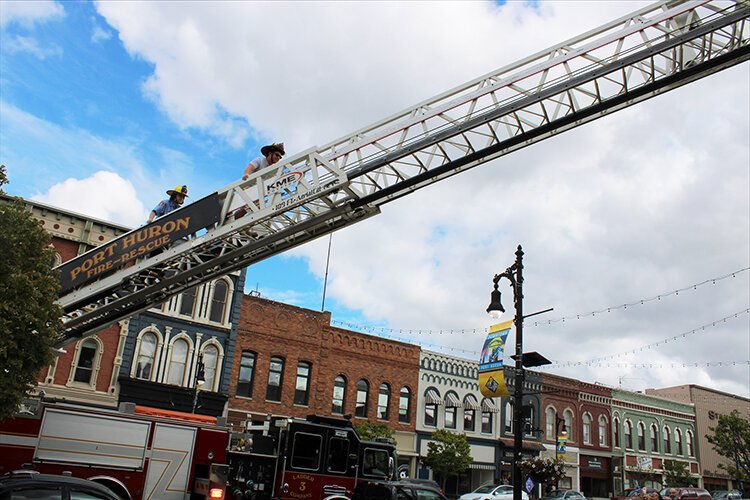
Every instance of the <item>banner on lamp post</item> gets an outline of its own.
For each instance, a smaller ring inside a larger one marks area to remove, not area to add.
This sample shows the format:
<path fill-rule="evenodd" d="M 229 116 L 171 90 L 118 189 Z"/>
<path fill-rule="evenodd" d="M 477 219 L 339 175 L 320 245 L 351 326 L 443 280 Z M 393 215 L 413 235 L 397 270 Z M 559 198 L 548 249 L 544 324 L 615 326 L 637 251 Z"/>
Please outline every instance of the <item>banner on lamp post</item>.
<path fill-rule="evenodd" d="M 565 461 L 567 460 L 566 453 L 567 436 L 558 436 L 556 444 L 556 459 Z"/>
<path fill-rule="evenodd" d="M 513 321 L 509 320 L 490 327 L 489 332 L 485 340 L 479 361 L 478 380 L 481 392 L 486 397 L 491 398 L 508 396 L 510 395 L 505 379 L 503 367 L 503 358 L 506 340 Z"/>

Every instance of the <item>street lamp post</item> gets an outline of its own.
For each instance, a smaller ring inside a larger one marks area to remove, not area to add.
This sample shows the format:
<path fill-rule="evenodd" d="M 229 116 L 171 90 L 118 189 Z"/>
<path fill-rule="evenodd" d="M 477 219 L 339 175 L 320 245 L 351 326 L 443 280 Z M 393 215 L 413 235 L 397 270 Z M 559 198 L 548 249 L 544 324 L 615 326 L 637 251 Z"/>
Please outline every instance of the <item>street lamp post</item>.
<path fill-rule="evenodd" d="M 525 375 L 523 366 L 523 294 L 522 290 L 523 280 L 523 265 L 522 260 L 523 252 L 520 244 L 515 252 L 516 258 L 515 263 L 506 269 L 503 273 L 495 275 L 493 279 L 494 289 L 491 295 L 491 302 L 486 311 L 493 317 L 499 317 L 504 310 L 500 301 L 500 293 L 498 289 L 498 283 L 503 277 L 509 280 L 512 288 L 515 307 L 515 315 L 514 320 L 516 332 L 514 392 L 513 417 L 514 442 L 513 453 L 514 458 L 512 482 L 513 488 L 513 500 L 521 500 L 522 480 L 520 466 L 522 458 L 523 434 L 522 412 L 523 408 L 523 384 Z"/>
<path fill-rule="evenodd" d="M 560 437 L 567 437 L 567 429 L 565 423 L 565 418 L 559 417 L 555 413 L 555 434 L 556 438 L 555 457 L 557 459 L 563 458 L 564 454 L 560 452 Z M 555 486 L 557 489 L 559 480 L 556 479 Z"/>

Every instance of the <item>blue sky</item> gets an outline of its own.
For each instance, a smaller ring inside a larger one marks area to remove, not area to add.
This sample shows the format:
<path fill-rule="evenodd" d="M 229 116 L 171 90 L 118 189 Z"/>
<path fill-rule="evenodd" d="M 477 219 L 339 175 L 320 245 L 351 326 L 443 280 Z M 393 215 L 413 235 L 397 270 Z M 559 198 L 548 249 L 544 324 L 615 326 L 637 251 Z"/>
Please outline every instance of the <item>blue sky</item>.
<path fill-rule="evenodd" d="M 384 207 L 382 214 L 333 235 L 326 307 L 337 324 L 383 328 L 375 333 L 406 339 L 449 354 L 473 358 L 481 348 L 492 275 L 508 267 L 519 242 L 526 249 L 526 311 L 555 307 L 550 324 L 529 325 L 526 345 L 558 362 L 588 360 L 611 353 L 622 366 L 579 365 L 560 369 L 559 374 L 616 385 L 630 379 L 633 388 L 691 382 L 749 395 L 750 367 L 720 368 L 712 363 L 750 360 L 750 315 L 732 316 L 750 306 L 750 239 L 750 70 L 746 63 L 449 179 Z M 141 224 L 167 189 L 186 183 L 195 199 L 236 181 L 264 143 L 283 141 L 289 154 L 321 145 L 439 93 L 630 12 L 645 2 L 370 2 L 0 2 L 0 161 L 8 167 L 11 193 L 132 227 Z M 262 296 L 320 310 L 328 241 L 326 237 L 250 267 L 245 290 L 259 289 Z M 677 295 L 668 292 L 741 270 L 735 276 Z M 612 307 L 609 314 L 586 314 L 660 294 L 665 298 L 631 308 Z M 726 317 L 710 334 L 684 333 Z M 641 366 L 648 360 L 671 368 Z"/>

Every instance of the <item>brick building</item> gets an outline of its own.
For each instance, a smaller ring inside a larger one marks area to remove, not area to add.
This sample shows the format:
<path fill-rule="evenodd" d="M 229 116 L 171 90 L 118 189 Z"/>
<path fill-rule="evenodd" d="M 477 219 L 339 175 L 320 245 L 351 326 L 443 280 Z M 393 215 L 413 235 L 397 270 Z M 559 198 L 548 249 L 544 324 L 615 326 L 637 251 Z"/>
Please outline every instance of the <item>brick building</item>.
<path fill-rule="evenodd" d="M 417 395 L 420 347 L 413 345 L 350 331 L 330 326 L 330 312 L 317 312 L 245 294 L 242 301 L 229 394 L 228 421 L 234 425 L 246 420 L 262 420 L 268 414 L 305 418 L 309 414 L 341 416 L 351 415 L 354 424 L 368 420 L 385 424 L 394 430 L 402 469 L 413 475 L 415 466 L 415 412 Z"/>

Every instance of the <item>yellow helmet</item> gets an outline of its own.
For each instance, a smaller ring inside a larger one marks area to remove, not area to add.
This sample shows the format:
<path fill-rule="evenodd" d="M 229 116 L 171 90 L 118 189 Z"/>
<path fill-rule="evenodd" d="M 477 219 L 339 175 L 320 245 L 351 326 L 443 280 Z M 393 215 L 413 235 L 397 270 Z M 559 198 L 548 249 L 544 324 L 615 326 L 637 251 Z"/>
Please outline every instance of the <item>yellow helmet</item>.
<path fill-rule="evenodd" d="M 186 197 L 188 197 L 188 189 L 186 185 L 181 185 L 183 186 L 177 186 L 172 190 L 168 190 L 166 193 L 170 196 L 174 195 L 175 194 L 181 194 L 185 196 Z"/>

